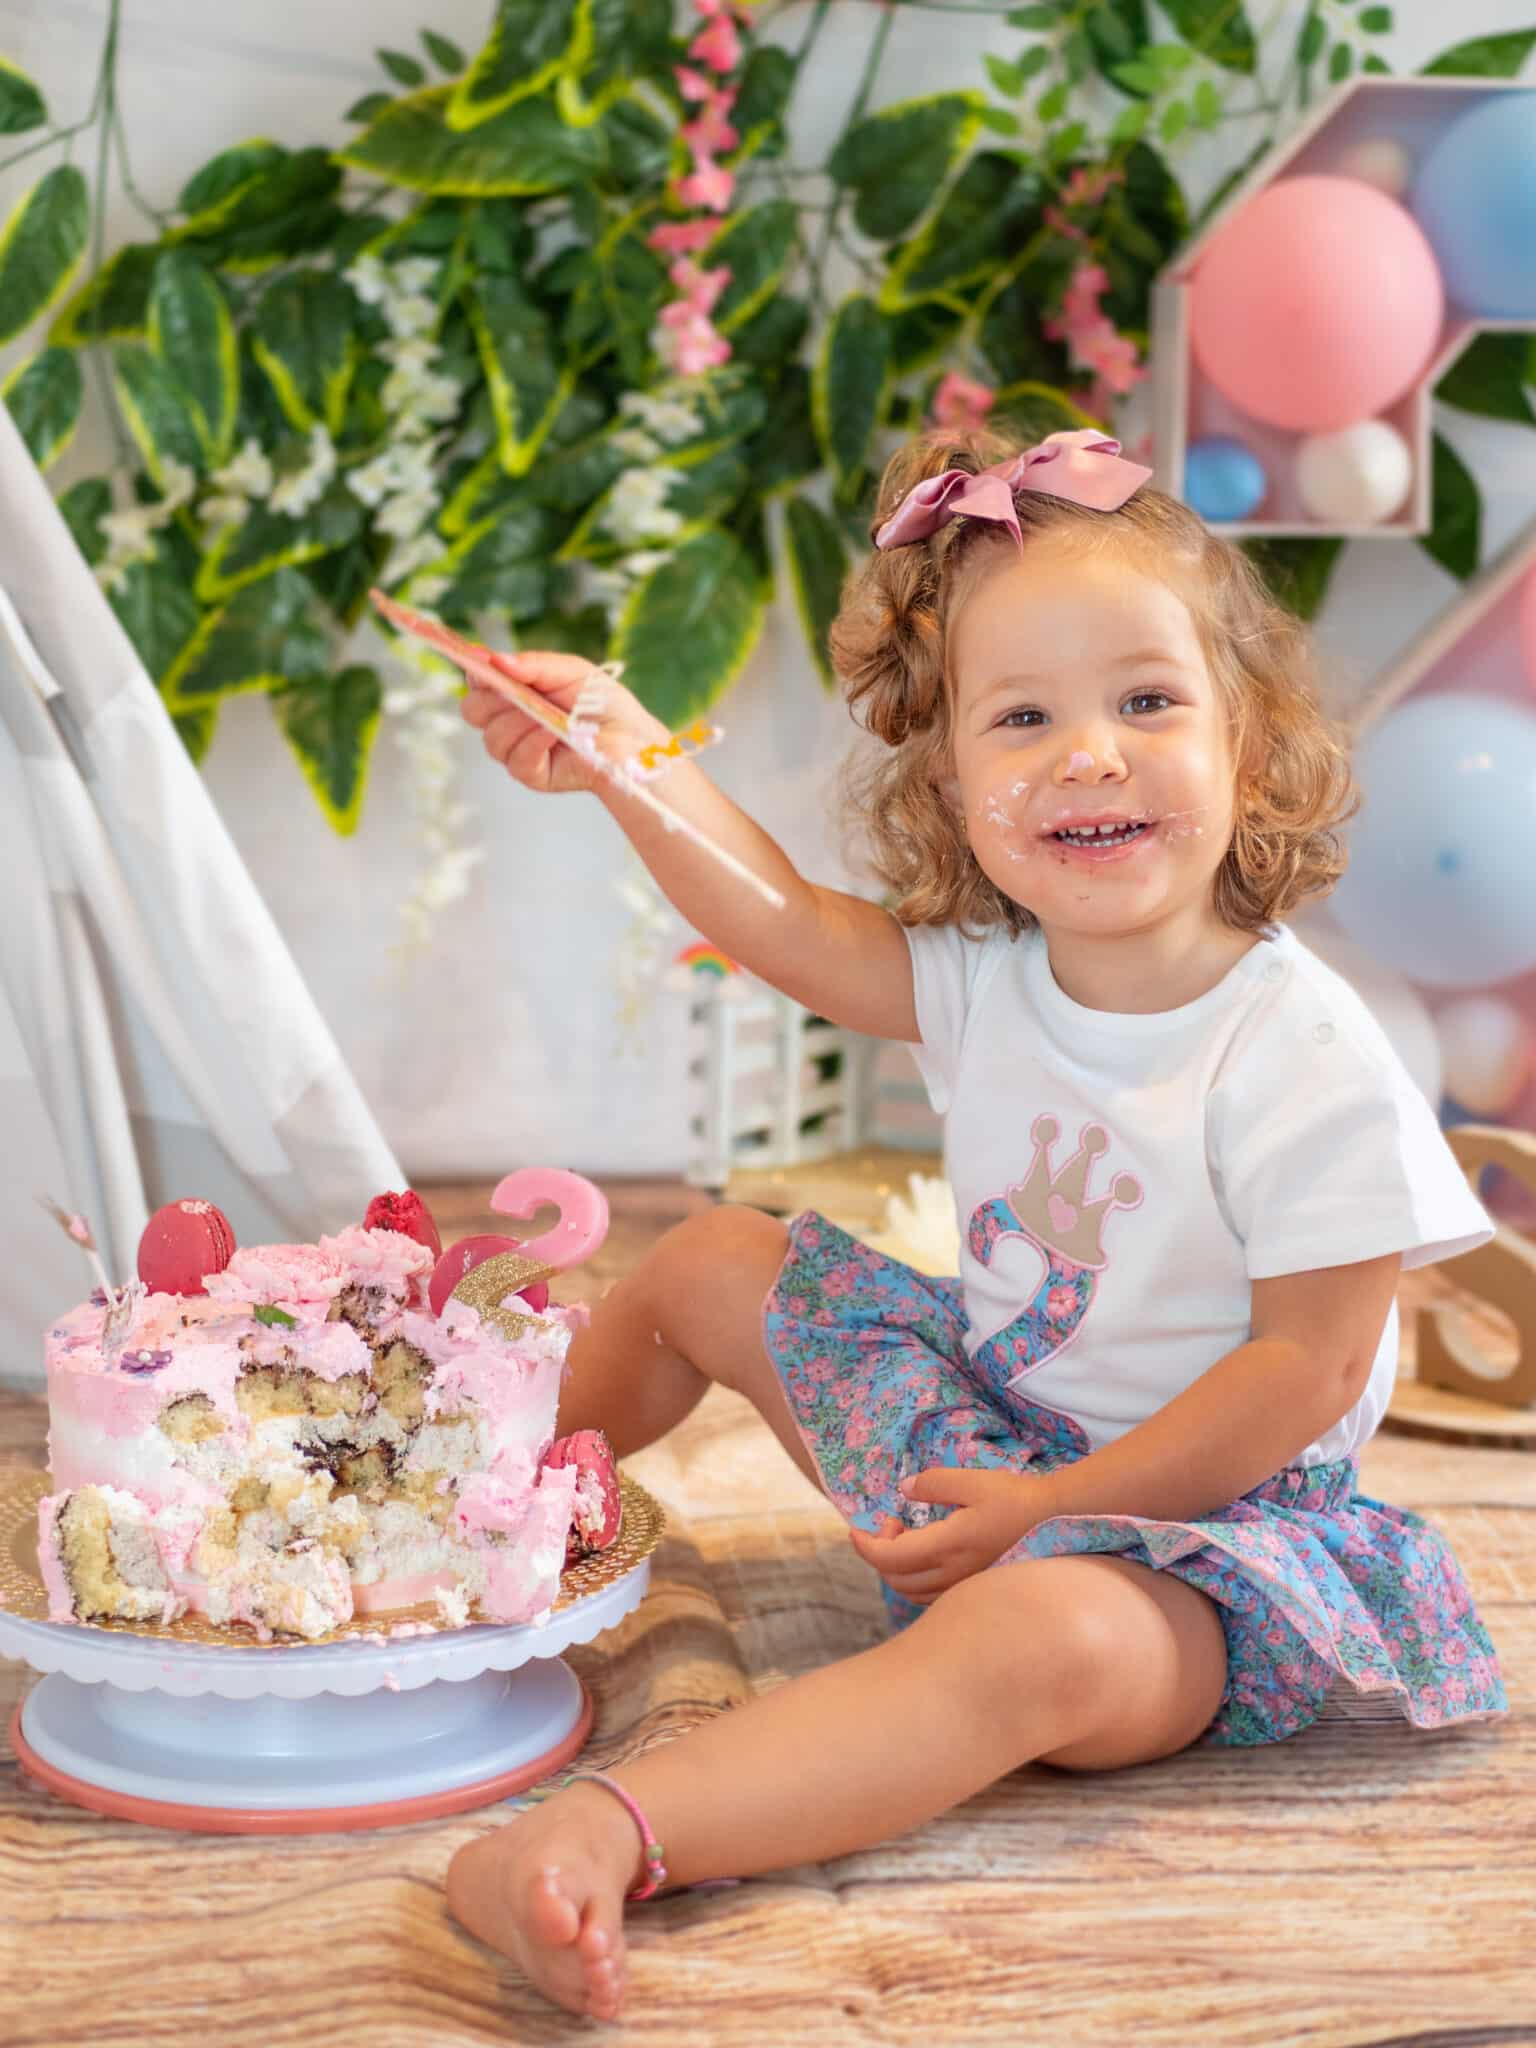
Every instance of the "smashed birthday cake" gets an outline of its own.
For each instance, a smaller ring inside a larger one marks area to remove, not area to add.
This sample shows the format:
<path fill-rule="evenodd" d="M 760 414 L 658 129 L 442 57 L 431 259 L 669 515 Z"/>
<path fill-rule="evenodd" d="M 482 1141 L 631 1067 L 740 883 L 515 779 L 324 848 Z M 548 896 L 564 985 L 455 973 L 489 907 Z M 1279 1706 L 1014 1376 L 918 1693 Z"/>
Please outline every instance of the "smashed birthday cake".
<path fill-rule="evenodd" d="M 529 1169 L 499 1183 L 491 1205 L 516 1217 L 554 1200 L 561 1222 L 536 1243 L 479 1235 L 442 1250 L 433 1218 L 414 1192 L 376 1197 L 362 1222 L 312 1243 L 238 1247 L 224 1215 L 206 1201 L 173 1202 L 150 1219 L 139 1248 L 137 1281 L 99 1287 L 46 1336 L 51 1491 L 39 1506 L 39 1558 L 52 1620 L 171 1623 L 190 1610 L 217 1624 L 249 1626 L 257 1638 L 323 1636 L 355 1617 L 434 1601 L 441 1621 L 542 1622 L 556 1601 L 563 1565 L 609 1545 L 620 1531 L 621 1495 L 611 1451 L 599 1430 L 553 1438 L 567 1346 L 588 1311 L 550 1302 L 546 1279 L 595 1249 L 608 1223 L 602 1194 L 576 1174 Z M 58 1217 L 95 1254 L 81 1219 Z"/>

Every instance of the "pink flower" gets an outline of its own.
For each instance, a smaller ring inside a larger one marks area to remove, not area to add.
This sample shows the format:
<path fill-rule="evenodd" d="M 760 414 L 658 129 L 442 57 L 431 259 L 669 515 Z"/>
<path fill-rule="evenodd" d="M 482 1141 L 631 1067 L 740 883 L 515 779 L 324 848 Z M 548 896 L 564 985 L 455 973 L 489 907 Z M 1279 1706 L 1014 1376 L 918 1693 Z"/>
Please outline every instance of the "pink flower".
<path fill-rule="evenodd" d="M 1136 345 L 1130 338 L 1119 334 L 1106 320 L 1098 330 L 1073 338 L 1074 357 L 1081 366 L 1094 370 L 1105 385 L 1114 393 L 1122 395 L 1128 392 L 1149 373 L 1138 365 Z"/>
<path fill-rule="evenodd" d="M 689 45 L 687 54 L 696 61 L 720 73 L 726 73 L 735 69 L 741 61 L 742 54 L 740 40 L 735 23 L 722 8 Z"/>
<path fill-rule="evenodd" d="M 277 1244 L 239 1248 L 224 1271 L 204 1277 L 205 1292 L 213 1298 L 298 1307 L 326 1307 L 351 1279 L 350 1272 L 337 1253 L 314 1246 Z"/>
<path fill-rule="evenodd" d="M 1045 1304 L 1045 1312 L 1048 1318 L 1054 1321 L 1065 1321 L 1075 1313 L 1078 1305 L 1078 1297 L 1074 1287 L 1059 1285 L 1050 1289 Z"/>
<path fill-rule="evenodd" d="M 1062 192 L 1063 202 L 1069 206 L 1084 206 L 1096 204 L 1103 199 L 1112 186 L 1123 181 L 1123 172 L 1107 165 L 1096 168 L 1080 166 L 1074 170 Z"/>
<path fill-rule="evenodd" d="M 740 141 L 739 131 L 724 118 L 730 102 L 735 97 L 732 93 L 724 106 L 717 100 L 711 102 L 699 118 L 681 127 L 680 134 L 699 158 L 708 157 L 734 149 Z"/>
<path fill-rule="evenodd" d="M 981 426 L 995 399 L 995 392 L 993 388 L 950 371 L 943 378 L 935 394 L 932 411 L 933 422 L 940 427 L 960 430 Z"/>
<path fill-rule="evenodd" d="M 1086 243 L 1088 239 L 1086 231 L 1068 220 L 1058 207 L 1047 205 L 1043 211 L 1043 219 L 1046 225 L 1062 237 Z"/>
<path fill-rule="evenodd" d="M 683 254 L 697 251 L 709 243 L 720 231 L 718 222 L 706 219 L 663 223 L 651 231 L 646 240 L 649 246 L 665 254 Z"/>
<path fill-rule="evenodd" d="M 727 265 L 703 272 L 695 263 L 684 256 L 669 267 L 669 276 L 684 296 L 682 303 L 690 310 L 700 315 L 708 315 L 733 274 Z"/>
<path fill-rule="evenodd" d="M 735 175 L 730 169 L 719 165 L 707 156 L 699 156 L 694 171 L 679 181 L 675 189 L 678 200 L 686 206 L 694 206 L 723 213 L 729 206 L 734 189 Z"/>
<path fill-rule="evenodd" d="M 685 66 L 674 66 L 674 76 L 683 97 L 691 101 L 707 101 L 714 89 L 711 83 L 702 73 Z"/>

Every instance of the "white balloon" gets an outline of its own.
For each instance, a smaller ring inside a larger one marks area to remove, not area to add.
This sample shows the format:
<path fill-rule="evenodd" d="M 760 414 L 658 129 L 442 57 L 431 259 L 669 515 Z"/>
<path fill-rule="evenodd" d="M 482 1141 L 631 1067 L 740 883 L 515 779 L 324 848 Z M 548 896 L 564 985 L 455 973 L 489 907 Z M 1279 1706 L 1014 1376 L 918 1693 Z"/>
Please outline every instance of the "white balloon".
<path fill-rule="evenodd" d="M 1512 1107 L 1520 1095 L 1532 1066 L 1532 1035 L 1524 1020 L 1510 1003 L 1493 997 L 1476 995 L 1455 999 L 1437 1012 L 1434 1018 L 1442 1054 L 1445 1090 L 1456 1102 L 1477 1115 L 1498 1116 Z"/>
<path fill-rule="evenodd" d="M 1376 525 L 1399 511 L 1413 481 L 1413 457 L 1404 436 L 1384 421 L 1366 420 L 1334 432 L 1305 437 L 1297 448 L 1295 477 L 1298 491 L 1308 514 L 1326 526 Z"/>
<path fill-rule="evenodd" d="M 1299 939 L 1352 987 L 1366 1005 L 1430 1105 L 1438 1111 L 1443 1088 L 1441 1048 L 1431 1013 L 1419 994 L 1403 976 L 1342 933 L 1321 906 L 1313 905 L 1287 921 Z"/>
<path fill-rule="evenodd" d="M 1373 186 L 1394 198 L 1401 198 L 1411 182 L 1414 169 L 1413 158 L 1403 144 L 1393 138 L 1377 137 L 1357 143 L 1331 165 L 1331 174 L 1355 178 Z"/>

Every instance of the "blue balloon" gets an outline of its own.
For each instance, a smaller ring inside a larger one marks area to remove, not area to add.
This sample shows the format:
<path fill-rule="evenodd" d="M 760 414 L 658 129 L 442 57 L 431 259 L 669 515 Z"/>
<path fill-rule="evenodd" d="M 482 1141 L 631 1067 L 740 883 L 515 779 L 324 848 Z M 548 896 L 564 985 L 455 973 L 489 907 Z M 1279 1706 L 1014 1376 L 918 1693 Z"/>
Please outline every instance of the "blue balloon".
<path fill-rule="evenodd" d="M 1269 486 L 1263 465 L 1245 443 L 1228 436 L 1210 436 L 1188 444 L 1185 457 L 1184 499 L 1207 522 L 1230 522 L 1245 519 L 1261 503 Z"/>
<path fill-rule="evenodd" d="M 1465 311 L 1496 318 L 1536 319 L 1536 94 L 1520 91 L 1499 94 L 1465 113 L 1446 130 L 1422 160 L 1409 204 L 1435 251 L 1450 300 Z"/>
<path fill-rule="evenodd" d="M 1361 812 L 1349 828 L 1349 864 L 1331 900 L 1338 923 L 1359 945 L 1415 982 L 1437 987 L 1480 988 L 1523 974 L 1536 965 L 1536 717 L 1511 702 L 1481 694 L 1431 694 L 1411 698 L 1365 734 L 1356 752 L 1355 771 L 1364 797 Z"/>

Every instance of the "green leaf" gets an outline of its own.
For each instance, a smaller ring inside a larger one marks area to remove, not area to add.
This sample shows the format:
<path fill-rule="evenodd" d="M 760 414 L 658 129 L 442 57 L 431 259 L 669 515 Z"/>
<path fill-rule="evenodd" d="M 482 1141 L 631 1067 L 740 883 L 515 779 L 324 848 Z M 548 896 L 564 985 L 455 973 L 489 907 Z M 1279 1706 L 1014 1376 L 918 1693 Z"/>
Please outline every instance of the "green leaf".
<path fill-rule="evenodd" d="M 1257 55 L 1255 39 L 1244 8 L 1230 0 L 1161 0 L 1162 9 L 1180 36 L 1195 51 L 1223 67 L 1250 75 L 1255 70 Z"/>
<path fill-rule="evenodd" d="M 100 522 L 112 509 L 111 486 L 105 478 L 88 478 L 78 481 L 58 498 L 58 507 L 86 563 L 94 568 L 105 556 L 108 549 L 107 537 L 101 530 Z"/>
<path fill-rule="evenodd" d="M 356 829 L 367 779 L 367 769 L 381 713 L 383 691 L 375 669 L 357 664 L 335 674 L 306 677 L 291 684 L 275 701 L 280 724 L 327 819 L 338 833 L 348 836 Z"/>
<path fill-rule="evenodd" d="M 768 415 L 760 432 L 754 437 L 748 451 L 753 489 L 761 499 L 769 497 L 789 484 L 822 469 L 822 454 L 816 438 L 811 410 L 810 373 L 797 363 L 787 365 L 770 397 Z"/>
<path fill-rule="evenodd" d="M 419 87 L 425 83 L 426 75 L 425 69 L 416 59 L 405 53 L 385 48 L 378 48 L 374 54 L 387 73 L 399 83 L 409 88 Z"/>
<path fill-rule="evenodd" d="M 672 172 L 676 138 L 673 129 L 636 98 L 620 97 L 603 114 L 599 134 L 608 156 L 610 180 L 631 204 L 649 188 L 659 188 Z"/>
<path fill-rule="evenodd" d="M 1008 62 L 990 53 L 984 53 L 983 62 L 992 83 L 1001 94 L 1009 98 L 1018 97 L 1025 81 L 1019 66 Z"/>
<path fill-rule="evenodd" d="M 784 148 L 784 116 L 796 81 L 796 65 L 790 53 L 773 45 L 759 44 L 748 55 L 730 118 L 742 140 L 725 160 L 734 168 L 756 155 L 778 156 Z"/>
<path fill-rule="evenodd" d="M 1022 133 L 1022 124 L 1019 118 L 1005 109 L 989 106 L 983 110 L 980 119 L 983 126 L 992 132 L 1015 137 Z"/>
<path fill-rule="evenodd" d="M 1475 481 L 1448 442 L 1436 433 L 1433 442 L 1431 533 L 1419 538 L 1419 545 L 1454 576 L 1465 581 L 1477 568 L 1481 545 L 1481 498 Z"/>
<path fill-rule="evenodd" d="M 200 608 L 184 580 L 158 555 L 153 559 L 130 562 L 107 594 L 114 611 L 151 679 L 160 684 L 188 643 L 201 618 Z"/>
<path fill-rule="evenodd" d="M 819 439 L 840 479 L 845 483 L 858 475 L 866 463 L 871 440 L 884 408 L 890 344 L 889 330 L 874 300 L 857 293 L 843 300 L 832 317 L 813 376 L 813 415 Z"/>
<path fill-rule="evenodd" d="M 1370 53 L 1362 60 L 1362 73 L 1373 75 L 1392 75 L 1391 66 L 1375 53 Z"/>
<path fill-rule="evenodd" d="M 1326 24 L 1317 13 L 1309 13 L 1303 24 L 1298 38 L 1297 53 L 1299 63 L 1309 65 L 1320 55 L 1327 39 Z"/>
<path fill-rule="evenodd" d="M 499 0 L 491 36 L 453 92 L 446 117 L 451 128 L 465 131 L 498 114 L 521 98 L 544 92 L 561 73 L 580 74 L 592 50 L 591 0 Z"/>
<path fill-rule="evenodd" d="M 875 240 L 889 240 L 906 231 L 923 213 L 974 138 L 985 101 L 975 92 L 958 92 L 899 102 L 859 121 L 842 136 L 828 161 L 827 172 L 837 183 L 855 190 L 855 219 L 860 231 Z"/>
<path fill-rule="evenodd" d="M 755 568 L 739 541 L 717 530 L 707 530 L 688 539 L 632 591 L 621 615 L 613 652 L 625 665 L 625 684 L 674 732 L 702 716 L 728 687 L 746 661 L 761 631 L 765 606 Z"/>
<path fill-rule="evenodd" d="M 237 207 L 288 160 L 289 151 L 265 138 L 253 138 L 221 151 L 188 180 L 179 197 L 178 207 L 187 217 L 183 231 L 194 234 L 211 232 L 223 224 Z"/>
<path fill-rule="evenodd" d="M 480 197 L 492 194 L 535 195 L 587 184 L 603 167 L 604 155 L 600 127 L 569 127 L 547 101 L 536 97 L 516 103 L 464 133 L 451 128 L 444 117 L 451 88 L 443 85 L 397 100 L 338 154 L 338 162 L 381 176 L 413 190 Z"/>
<path fill-rule="evenodd" d="M 811 311 L 807 301 L 793 294 L 779 293 L 769 299 L 752 318 L 735 327 L 732 333 L 732 362 L 777 373 L 795 358 L 810 324 Z"/>
<path fill-rule="evenodd" d="M 1536 43 L 1536 28 L 1468 40 L 1449 48 L 1423 67 L 1421 75 L 1462 75 L 1511 78 L 1519 74 Z"/>
<path fill-rule="evenodd" d="M 365 509 L 341 479 L 336 479 L 311 509 L 298 519 L 255 503 L 243 520 L 222 530 L 213 541 L 196 575 L 195 592 L 202 604 L 215 605 L 283 565 L 296 566 L 315 560 L 353 541 L 365 526 Z"/>
<path fill-rule="evenodd" d="M 246 585 L 222 609 L 206 616 L 161 685 L 168 702 L 175 711 L 196 710 L 209 701 L 244 691 L 274 688 L 287 681 L 299 681 L 328 666 L 329 648 L 325 634 L 313 624 L 314 593 L 301 571 L 285 566 L 261 581 Z"/>
<path fill-rule="evenodd" d="M 1047 45 L 1037 44 L 1026 49 L 1018 59 L 1016 67 L 1021 80 L 1028 82 L 1051 64 L 1051 51 Z"/>
<path fill-rule="evenodd" d="M 357 360 L 355 303 L 348 288 L 331 272 L 309 269 L 292 272 L 268 285 L 256 306 L 250 329 L 253 355 L 268 379 L 286 420 L 304 434 L 322 421 L 333 438 L 341 435 L 350 384 Z"/>
<path fill-rule="evenodd" d="M 1036 104 L 1035 113 L 1041 121 L 1048 124 L 1056 120 L 1065 111 L 1071 89 L 1066 81 L 1058 81 L 1042 93 Z"/>
<path fill-rule="evenodd" d="M 1336 561 L 1345 543 L 1338 537 L 1297 536 L 1245 540 L 1240 544 L 1259 569 L 1277 600 L 1303 620 L 1313 620 L 1323 602 Z"/>
<path fill-rule="evenodd" d="M 468 63 L 465 54 L 455 42 L 440 33 L 425 27 L 421 32 L 422 42 L 429 55 L 441 70 L 450 75 L 460 74 Z"/>
<path fill-rule="evenodd" d="M 496 422 L 501 463 L 507 475 L 518 476 L 529 470 L 575 383 L 575 367 L 560 360 L 548 318 L 515 277 L 487 271 L 465 298 L 465 306 L 483 365 Z"/>
<path fill-rule="evenodd" d="M 319 245 L 333 243 L 347 217 L 333 201 L 343 173 L 331 153 L 318 147 L 295 152 L 279 152 L 277 161 L 242 178 L 240 161 L 226 163 L 223 174 L 230 182 L 224 194 L 171 233 L 171 241 L 190 242 L 209 267 L 253 273 Z M 270 145 L 255 143 L 242 146 L 254 163 Z M 238 158 L 241 152 L 226 152 L 226 157 Z"/>
<path fill-rule="evenodd" d="M 0 56 L 0 135 L 18 134 L 46 125 L 48 116 L 43 96 L 32 79 Z"/>
<path fill-rule="evenodd" d="M 1043 220 L 1043 188 L 1036 172 L 1022 169 L 1012 157 L 1002 152 L 979 151 L 969 160 L 920 232 L 900 250 L 889 269 L 879 297 L 883 309 L 894 314 L 935 293 L 955 295 L 995 273 L 1011 251 L 1035 235 Z"/>
<path fill-rule="evenodd" d="M 1197 82 L 1192 99 L 1192 111 L 1195 124 L 1202 129 L 1210 129 L 1220 121 L 1222 114 L 1222 98 L 1211 78 L 1202 78 Z"/>
<path fill-rule="evenodd" d="M 51 346 L 17 368 L 3 386 L 4 399 L 36 465 L 45 471 L 70 442 L 77 424 L 82 400 L 82 381 L 78 358 L 71 350 Z"/>
<path fill-rule="evenodd" d="M 49 340 L 63 346 L 81 346 L 100 340 L 143 337 L 147 331 L 149 292 L 160 246 L 153 244 L 127 244 L 110 257 L 97 274 L 65 303 L 49 328 Z"/>
<path fill-rule="evenodd" d="M 267 1325 L 291 1328 L 297 1326 L 297 1318 L 280 1308 L 267 1304 L 260 1304 L 253 1307 L 252 1314 L 254 1319 Z"/>
<path fill-rule="evenodd" d="M 1133 58 L 1137 49 L 1145 46 L 1150 39 L 1144 0 L 1101 0 L 1086 17 L 1084 27 L 1096 67 L 1104 77 L 1112 75 L 1112 67 Z"/>
<path fill-rule="evenodd" d="M 1478 415 L 1536 426 L 1536 413 L 1532 407 L 1526 386 L 1535 380 L 1527 336 L 1502 333 L 1485 333 L 1477 336 L 1436 385 L 1433 395 L 1441 401 Z"/>
<path fill-rule="evenodd" d="M 1121 110 L 1111 126 L 1110 141 L 1115 142 L 1134 141 L 1142 135 L 1147 125 L 1150 109 L 1144 104 L 1134 104 Z"/>
<path fill-rule="evenodd" d="M 786 505 L 785 532 L 791 577 L 807 640 L 827 690 L 835 688 L 836 679 L 828 644 L 828 630 L 837 613 L 848 568 L 847 552 L 840 532 L 821 507 L 803 496 L 794 496 Z"/>
<path fill-rule="evenodd" d="M 239 361 L 234 326 L 226 300 L 216 280 L 187 248 L 173 248 L 163 251 L 154 270 L 149 303 L 149 345 L 187 396 L 206 454 L 215 463 L 225 460 L 230 451 L 238 407 Z"/>
<path fill-rule="evenodd" d="M 62 296 L 84 252 L 89 224 L 89 202 L 86 181 L 78 168 L 65 164 L 50 171 L 18 201 L 0 237 L 0 345 L 15 338 Z"/>
<path fill-rule="evenodd" d="M 1350 75 L 1354 62 L 1354 50 L 1351 44 L 1342 41 L 1335 44 L 1331 51 L 1328 66 L 1328 75 L 1331 82 L 1340 83 Z"/>
<path fill-rule="evenodd" d="M 1164 108 L 1159 124 L 1161 137 L 1165 143 L 1172 143 L 1186 130 L 1190 120 L 1190 108 L 1184 100 L 1173 100 Z"/>
<path fill-rule="evenodd" d="M 753 317 L 777 292 L 798 231 L 798 212 L 792 201 L 771 199 L 730 218 L 700 256 L 702 267 L 728 266 L 732 275 L 714 309 L 713 322 L 718 331 L 727 335 Z"/>
<path fill-rule="evenodd" d="M 530 499 L 505 503 L 497 513 L 479 522 L 437 563 L 428 565 L 430 573 L 452 577 L 451 589 L 436 600 L 436 608 L 447 622 L 468 625 L 486 613 L 514 623 L 536 617 L 547 609 L 555 592 L 556 574 L 551 556 L 552 516 Z"/>
<path fill-rule="evenodd" d="M 1378 34 L 1390 32 L 1394 25 L 1393 9 L 1389 6 L 1377 5 L 1365 8 L 1358 18 L 1360 27 L 1365 33 Z"/>
<path fill-rule="evenodd" d="M 187 394 L 159 357 L 139 343 L 127 342 L 112 346 L 112 382 L 119 409 L 157 488 L 166 489 L 166 461 L 171 460 L 198 473 L 205 467 L 205 449 L 200 427 Z"/>
<path fill-rule="evenodd" d="M 1004 17 L 1009 25 L 1024 30 L 1053 28 L 1061 8 L 1053 4 L 1036 4 L 1012 10 Z"/>
<path fill-rule="evenodd" d="M 371 121 L 386 108 L 394 103 L 394 96 L 380 90 L 362 96 L 347 109 L 343 118 L 349 121 L 364 123 Z"/>

